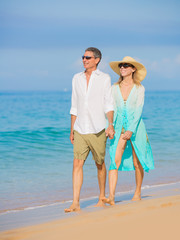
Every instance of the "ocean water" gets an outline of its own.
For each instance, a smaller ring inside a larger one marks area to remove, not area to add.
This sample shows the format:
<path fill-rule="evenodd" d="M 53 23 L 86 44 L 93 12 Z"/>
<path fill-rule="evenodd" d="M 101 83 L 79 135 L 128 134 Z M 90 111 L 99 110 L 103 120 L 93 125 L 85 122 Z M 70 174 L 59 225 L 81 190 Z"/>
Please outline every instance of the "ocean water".
<path fill-rule="evenodd" d="M 0 213 L 15 211 L 40 206 L 66 202 L 72 200 L 72 179 L 73 149 L 69 139 L 70 125 L 70 116 L 69 112 L 70 108 L 71 96 L 71 92 L 1 92 L 0 95 Z M 169 91 L 160 92 L 146 92 L 146 93 L 143 117 L 145 123 L 152 148 L 155 162 L 155 169 L 145 174 L 143 185 L 144 188 L 152 186 L 180 181 L 180 91 L 168 92 Z M 97 170 L 90 154 L 84 166 L 84 181 L 81 194 L 81 198 L 89 198 L 94 196 L 98 196 Z M 135 185 L 134 172 L 119 172 L 117 191 L 121 193 L 134 189 Z M 107 143 L 106 164 L 108 170 L 110 158 L 108 153 L 109 140 Z M 107 182 L 107 194 L 108 192 L 108 180 Z"/>

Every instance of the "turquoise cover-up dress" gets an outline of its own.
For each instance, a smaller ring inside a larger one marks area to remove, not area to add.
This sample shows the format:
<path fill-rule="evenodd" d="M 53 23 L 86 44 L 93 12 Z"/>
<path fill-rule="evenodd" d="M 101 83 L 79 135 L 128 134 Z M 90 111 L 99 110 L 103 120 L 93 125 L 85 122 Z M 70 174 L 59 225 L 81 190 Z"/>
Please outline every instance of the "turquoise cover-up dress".
<path fill-rule="evenodd" d="M 124 171 L 128 171 L 135 170 L 133 163 L 132 150 L 131 142 L 138 158 L 144 170 L 148 172 L 150 169 L 154 169 L 154 162 L 153 158 L 152 151 L 148 138 L 144 123 L 142 119 L 142 113 L 144 102 L 144 96 L 145 90 L 143 86 L 134 85 L 126 101 L 124 101 L 119 87 L 119 83 L 112 86 L 112 93 L 114 100 L 114 125 L 115 133 L 114 137 L 110 142 L 110 146 L 109 150 L 111 161 L 109 170 L 117 169 L 115 161 L 115 157 L 117 145 L 122 131 L 123 130 L 127 131 L 128 130 L 133 132 L 131 139 L 127 141 L 127 142 L 122 158 L 121 164 L 118 170 Z"/>

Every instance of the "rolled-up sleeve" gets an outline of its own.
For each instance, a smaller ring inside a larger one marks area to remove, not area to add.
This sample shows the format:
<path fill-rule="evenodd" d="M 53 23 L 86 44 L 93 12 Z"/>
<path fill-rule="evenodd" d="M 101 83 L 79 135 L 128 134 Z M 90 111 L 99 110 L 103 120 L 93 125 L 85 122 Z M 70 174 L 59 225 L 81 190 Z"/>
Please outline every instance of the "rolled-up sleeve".
<path fill-rule="evenodd" d="M 104 112 L 107 113 L 111 111 L 114 111 L 114 106 L 112 94 L 111 85 L 111 79 L 109 75 L 108 74 L 106 80 L 105 78 L 104 94 Z"/>
<path fill-rule="evenodd" d="M 71 105 L 70 114 L 73 115 L 77 116 L 77 97 L 75 85 L 76 78 L 74 77 L 73 76 L 72 85 L 72 90 Z"/>

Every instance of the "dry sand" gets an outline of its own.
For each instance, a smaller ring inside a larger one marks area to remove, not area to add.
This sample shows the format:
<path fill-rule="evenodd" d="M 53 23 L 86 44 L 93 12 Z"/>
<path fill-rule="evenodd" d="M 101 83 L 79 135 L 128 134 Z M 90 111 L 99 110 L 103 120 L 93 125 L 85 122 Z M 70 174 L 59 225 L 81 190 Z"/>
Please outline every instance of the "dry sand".
<path fill-rule="evenodd" d="M 81 212 L 76 216 L 54 221 L 48 223 L 16 229 L 0 233 L 0 240 L 65 240 L 76 239 L 80 240 L 97 239 L 120 239 L 124 240 L 129 239 L 145 240 L 149 239 L 154 240 L 164 240 L 169 239 L 173 240 L 180 239 L 180 195 L 171 196 L 153 199 L 144 200 L 124 204 L 120 204 L 112 207 L 108 207 L 92 212 Z"/>

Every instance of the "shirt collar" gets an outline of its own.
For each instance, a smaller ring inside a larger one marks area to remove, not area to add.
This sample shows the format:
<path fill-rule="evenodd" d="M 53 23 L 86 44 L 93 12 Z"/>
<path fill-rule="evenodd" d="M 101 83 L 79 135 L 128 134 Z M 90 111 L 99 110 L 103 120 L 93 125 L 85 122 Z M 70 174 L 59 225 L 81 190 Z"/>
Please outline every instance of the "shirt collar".
<path fill-rule="evenodd" d="M 92 74 L 95 74 L 100 75 L 100 71 L 101 70 L 97 69 L 93 71 Z M 83 75 L 85 72 L 85 71 L 80 73 Z"/>
<path fill-rule="evenodd" d="M 99 69 L 95 69 L 97 70 L 93 71 L 95 74 L 100 75 L 100 73 Z"/>

